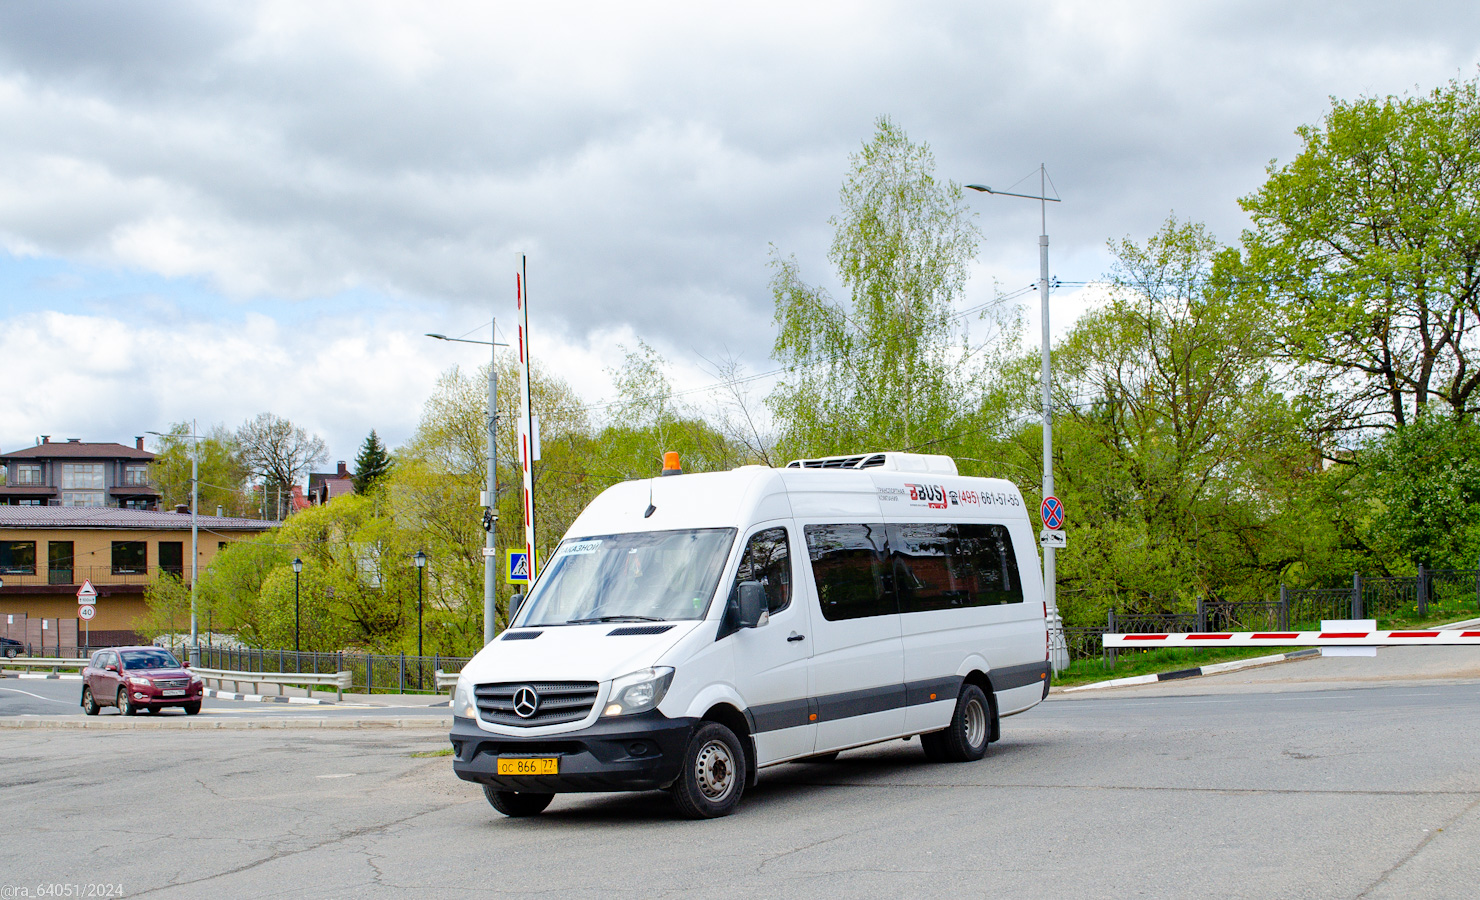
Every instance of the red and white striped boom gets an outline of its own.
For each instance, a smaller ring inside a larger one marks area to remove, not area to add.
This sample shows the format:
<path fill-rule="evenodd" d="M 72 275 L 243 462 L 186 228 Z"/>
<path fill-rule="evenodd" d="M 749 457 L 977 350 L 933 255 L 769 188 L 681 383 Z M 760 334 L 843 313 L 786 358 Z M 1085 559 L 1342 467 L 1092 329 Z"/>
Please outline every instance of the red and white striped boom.
<path fill-rule="evenodd" d="M 1115 649 L 1143 649 L 1155 647 L 1212 647 L 1235 646 L 1270 647 L 1308 646 L 1398 646 L 1421 645 L 1480 645 L 1480 630 L 1424 630 L 1420 631 L 1326 631 L 1272 632 L 1104 634 L 1104 647 Z"/>

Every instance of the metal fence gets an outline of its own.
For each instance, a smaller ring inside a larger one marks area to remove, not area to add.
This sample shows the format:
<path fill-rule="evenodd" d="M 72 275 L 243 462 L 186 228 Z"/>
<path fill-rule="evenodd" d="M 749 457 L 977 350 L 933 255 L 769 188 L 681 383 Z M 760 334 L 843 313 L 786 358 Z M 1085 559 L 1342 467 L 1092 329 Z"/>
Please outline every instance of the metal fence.
<path fill-rule="evenodd" d="M 303 652 L 252 648 L 230 649 L 201 647 L 201 665 L 210 668 L 269 673 L 294 672 L 330 673 L 348 670 L 352 675 L 351 693 L 437 693 L 434 673 L 439 669 L 444 672 L 458 672 L 471 657 L 390 655 L 347 652 Z"/>
<path fill-rule="evenodd" d="M 1116 651 L 1103 648 L 1104 633 L 1164 633 L 1309 630 L 1318 627 L 1322 619 L 1353 619 L 1404 616 L 1426 618 L 1473 613 L 1480 609 L 1480 570 L 1429 570 L 1421 567 L 1416 576 L 1386 576 L 1368 579 L 1354 572 L 1351 587 L 1290 588 L 1282 585 L 1278 599 L 1265 601 L 1226 601 L 1216 597 L 1199 598 L 1195 612 L 1119 613 L 1114 607 L 1108 611 L 1105 626 L 1068 626 L 1064 629 L 1071 660 L 1102 658 L 1113 666 Z"/>

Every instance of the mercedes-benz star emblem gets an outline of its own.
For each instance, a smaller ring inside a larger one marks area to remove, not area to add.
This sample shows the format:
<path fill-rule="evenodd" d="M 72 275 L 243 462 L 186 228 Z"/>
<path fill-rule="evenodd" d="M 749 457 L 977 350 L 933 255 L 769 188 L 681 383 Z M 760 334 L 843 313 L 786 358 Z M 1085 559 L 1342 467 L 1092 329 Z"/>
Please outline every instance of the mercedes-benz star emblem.
<path fill-rule="evenodd" d="M 526 718 L 532 717 L 538 710 L 540 701 L 539 696 L 531 686 L 521 686 L 514 694 L 513 698 L 514 710 L 519 717 Z"/>

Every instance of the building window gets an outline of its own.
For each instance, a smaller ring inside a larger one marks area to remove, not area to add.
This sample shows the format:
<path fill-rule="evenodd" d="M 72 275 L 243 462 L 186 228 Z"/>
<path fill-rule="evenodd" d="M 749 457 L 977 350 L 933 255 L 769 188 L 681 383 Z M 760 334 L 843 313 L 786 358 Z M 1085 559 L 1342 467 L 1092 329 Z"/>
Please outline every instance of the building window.
<path fill-rule="evenodd" d="M 103 507 L 104 463 L 63 463 L 62 468 L 61 486 L 62 490 L 62 505 L 69 507 Z"/>
<path fill-rule="evenodd" d="M 145 572 L 147 567 L 147 542 L 141 541 L 112 541 L 112 573 L 116 575 L 121 574 L 141 574 Z"/>
<path fill-rule="evenodd" d="M 34 575 L 36 563 L 36 545 L 34 541 L 0 541 L 0 574 L 15 575 Z"/>
<path fill-rule="evenodd" d="M 129 465 L 125 467 L 123 482 L 124 486 L 134 486 L 145 487 L 149 486 L 148 470 L 147 466 L 139 465 Z"/>
<path fill-rule="evenodd" d="M 158 564 L 160 569 L 178 577 L 183 575 L 183 542 L 177 541 L 159 541 L 158 546 Z"/>
<path fill-rule="evenodd" d="M 38 498 L 32 498 L 28 499 L 19 499 L 15 501 L 15 505 L 20 506 L 42 506 L 42 501 Z"/>
<path fill-rule="evenodd" d="M 145 499 L 135 499 L 127 499 L 121 502 L 121 507 L 126 509 L 143 510 L 150 510 L 152 501 Z"/>
<path fill-rule="evenodd" d="M 15 485 L 43 485 L 43 467 L 38 464 L 17 464 Z"/>

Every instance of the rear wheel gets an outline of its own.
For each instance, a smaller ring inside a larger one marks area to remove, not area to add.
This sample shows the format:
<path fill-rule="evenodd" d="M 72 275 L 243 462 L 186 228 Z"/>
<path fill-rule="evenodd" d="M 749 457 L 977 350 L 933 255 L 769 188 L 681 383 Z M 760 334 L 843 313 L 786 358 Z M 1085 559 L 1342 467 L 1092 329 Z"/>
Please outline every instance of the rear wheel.
<path fill-rule="evenodd" d="M 695 819 L 720 817 L 731 813 L 738 804 L 744 789 L 746 774 L 746 758 L 740 741 L 728 727 L 716 722 L 705 722 L 693 735 L 685 751 L 680 776 L 671 787 L 670 791 L 679 812 L 686 817 Z"/>
<path fill-rule="evenodd" d="M 991 718 L 990 707 L 985 693 L 976 685 L 966 684 L 959 696 L 950 726 L 942 731 L 921 735 L 921 741 L 926 757 L 932 761 L 951 762 L 962 762 L 979 760 L 986 754 L 991 730 Z"/>
<path fill-rule="evenodd" d="M 82 693 L 81 705 L 86 715 L 93 716 L 98 714 L 100 708 L 93 696 L 90 686 L 85 686 Z"/>
<path fill-rule="evenodd" d="M 126 688 L 120 686 L 117 697 L 117 707 L 122 715 L 132 716 L 137 714 L 138 708 L 133 703 Z"/>
<path fill-rule="evenodd" d="M 555 795 L 547 793 L 525 793 L 500 790 L 486 784 L 483 791 L 490 804 L 503 815 L 517 818 L 538 815 L 550 805 Z"/>

